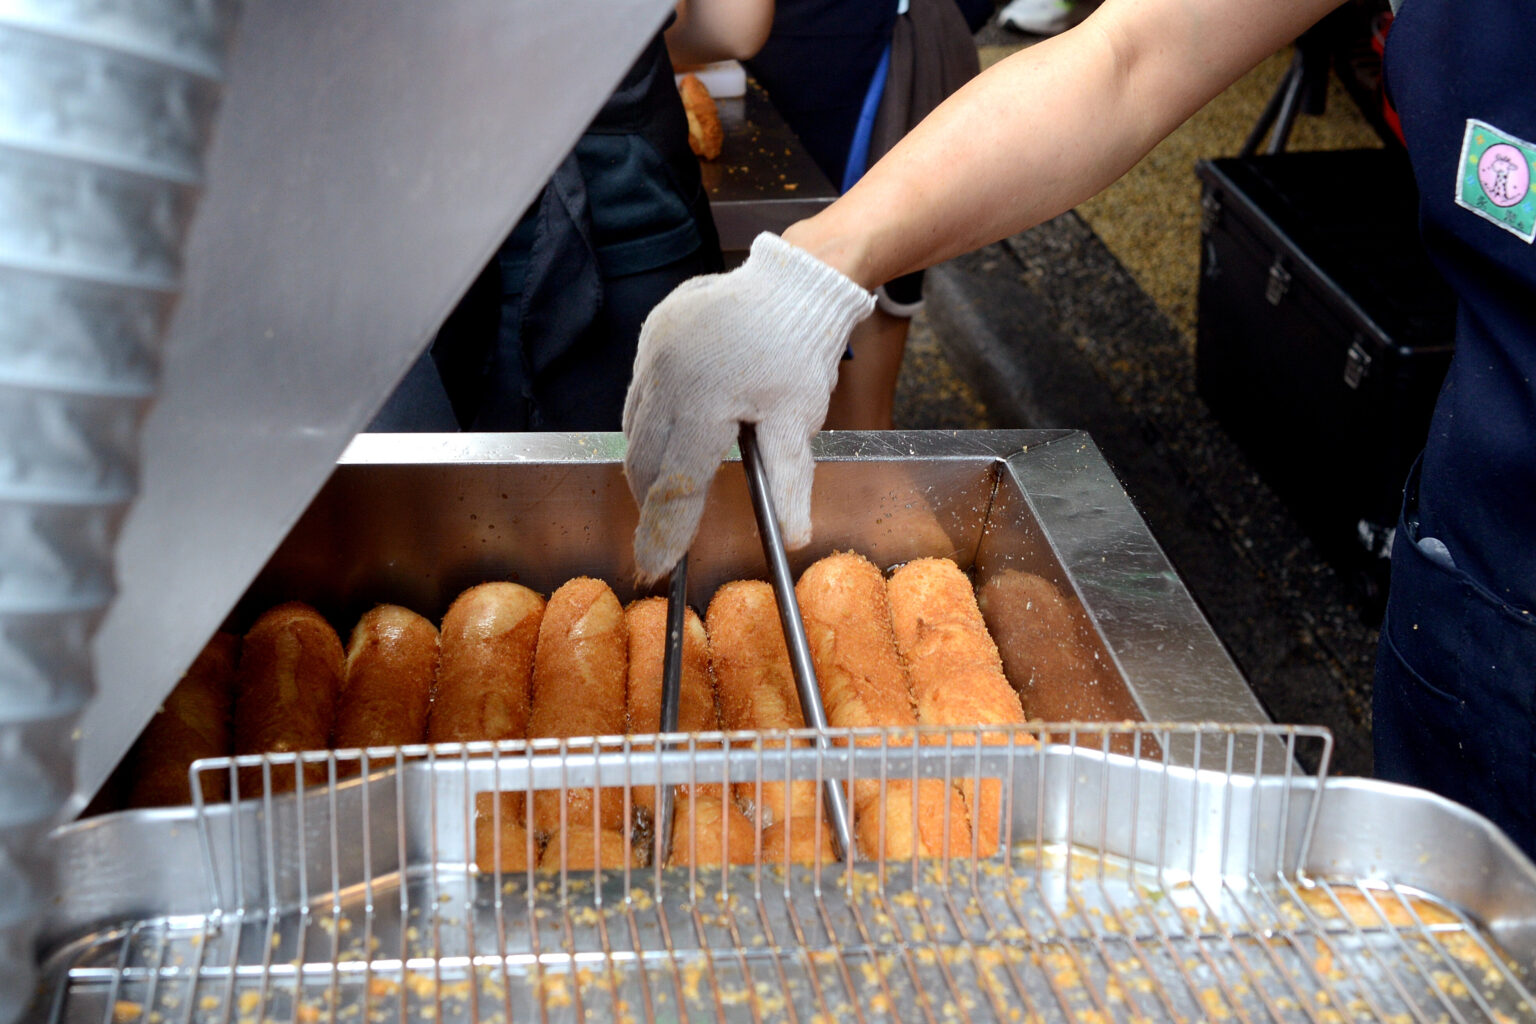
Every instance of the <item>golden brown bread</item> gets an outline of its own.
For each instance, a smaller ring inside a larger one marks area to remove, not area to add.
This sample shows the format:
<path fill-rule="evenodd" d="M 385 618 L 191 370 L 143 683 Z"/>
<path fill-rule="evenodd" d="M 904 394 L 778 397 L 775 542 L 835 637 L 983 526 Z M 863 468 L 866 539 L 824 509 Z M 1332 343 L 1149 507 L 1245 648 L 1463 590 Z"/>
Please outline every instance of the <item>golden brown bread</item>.
<path fill-rule="evenodd" d="M 496 581 L 469 588 L 458 596 L 442 619 L 436 690 L 428 721 L 428 740 L 432 743 L 522 739 L 527 737 L 535 647 L 546 601 L 536 593 L 516 583 Z"/>
<path fill-rule="evenodd" d="M 715 593 L 706 614 L 710 661 L 716 683 L 723 724 L 727 730 L 793 730 L 805 725 L 772 586 L 762 580 L 728 582 Z M 760 801 L 756 781 L 736 784 L 735 797 L 764 826 L 791 816 L 815 817 L 823 813 L 815 782 L 809 781 L 786 783 L 763 778 Z M 794 746 L 808 746 L 803 739 Z"/>
<path fill-rule="evenodd" d="M 333 732 L 333 744 L 338 748 L 405 745 L 425 742 L 427 723 L 438 658 L 438 630 L 429 620 L 399 605 L 378 605 L 362 616 L 351 633 L 346 654 L 344 681 Z"/>
<path fill-rule="evenodd" d="M 287 602 L 261 615 L 244 636 L 236 680 L 235 719 L 235 750 L 238 755 L 328 749 L 344 669 L 344 653 L 335 629 L 313 608 L 300 602 Z M 244 798 L 261 794 L 262 770 L 257 767 L 239 770 L 240 793 Z M 294 789 L 295 774 L 285 766 L 272 768 L 272 791 L 281 792 Z M 303 774 L 307 785 L 324 783 L 328 775 L 324 763 L 305 764 Z"/>
<path fill-rule="evenodd" d="M 823 819 L 815 817 L 793 817 L 776 821 L 762 830 L 762 860 L 763 864 L 786 863 L 814 864 L 819 859 L 822 865 L 839 863 L 834 850 L 831 831 Z"/>
<path fill-rule="evenodd" d="M 580 576 L 564 584 L 551 595 L 540 625 L 533 672 L 532 707 L 528 728 L 528 737 L 583 737 L 623 734 L 626 726 L 627 635 L 623 609 L 606 582 Z M 568 827 L 582 826 L 616 830 L 623 828 L 623 788 L 605 788 L 595 809 L 591 789 L 572 787 L 565 791 L 565 820 Z M 534 825 L 540 836 L 549 836 L 561 830 L 560 792 L 545 789 L 534 794 Z"/>
<path fill-rule="evenodd" d="M 694 154 L 707 160 L 718 158 L 723 145 L 723 130 L 719 120 L 717 107 L 707 88 L 698 77 L 690 73 L 682 76 L 678 85 L 688 125 L 688 142 Z"/>
<path fill-rule="evenodd" d="M 886 584 L 897 646 L 907 665 L 917 703 L 920 725 L 1020 725 L 1026 720 L 1018 697 L 1003 672 L 1001 660 L 980 612 L 970 581 L 952 560 L 939 558 L 913 560 L 895 571 Z M 988 856 L 997 850 L 1001 825 L 1001 783 L 996 779 L 982 779 L 979 791 L 974 778 L 957 779 L 977 838 L 979 855 Z M 1008 744 L 1009 732 L 981 733 L 981 743 Z M 962 752 L 956 755 L 956 775 L 973 770 Z M 972 734 L 956 734 L 955 744 L 975 742 Z M 1027 733 L 1015 732 L 1017 741 L 1032 742 Z"/>
<path fill-rule="evenodd" d="M 545 847 L 538 866 L 541 871 L 558 871 L 563 866 L 568 871 L 589 871 L 600 868 L 622 868 L 627 864 L 634 865 L 632 848 L 624 832 L 605 828 L 594 831 L 589 824 L 572 825 L 563 834 L 552 837 Z"/>
<path fill-rule="evenodd" d="M 219 632 L 208 642 L 145 728 L 137 744 L 127 806 L 137 808 L 191 804 L 190 764 L 201 758 L 228 756 L 233 751 L 232 714 L 235 675 L 241 638 L 234 634 Z M 204 801 L 227 801 L 229 788 L 227 772 L 203 772 L 200 780 Z"/>
<path fill-rule="evenodd" d="M 657 597 L 634 601 L 624 610 L 629 652 L 627 704 L 628 731 L 633 735 L 659 732 L 663 667 L 666 641 L 667 600 Z M 708 646 L 704 624 L 690 607 L 685 617 L 682 669 L 679 686 L 677 732 L 715 732 L 720 730 L 714 683 L 710 671 Z M 656 786 L 644 785 L 632 788 L 633 805 L 654 812 Z M 721 785 L 700 780 L 699 791 L 718 795 Z M 698 749 L 718 748 L 718 743 L 700 744 Z M 652 748 L 644 743 L 633 748 L 642 752 Z"/>
<path fill-rule="evenodd" d="M 732 864 L 749 864 L 755 861 L 757 833 L 751 820 L 732 802 L 722 800 L 719 795 L 692 795 L 680 791 L 676 797 L 669 865 L 719 866 L 722 862 Z"/>
<path fill-rule="evenodd" d="M 918 724 L 910 684 L 896 647 L 884 578 L 874 565 L 858 554 L 840 551 L 808 566 L 796 588 L 828 723 L 837 727 L 882 726 L 911 727 Z M 852 802 L 858 843 L 867 855 L 895 858 L 968 855 L 970 848 L 970 829 L 963 804 L 949 798 L 949 789 L 939 780 L 919 781 L 915 815 L 910 780 L 889 779 L 883 789 L 875 779 L 855 781 Z M 857 741 L 862 745 L 878 745 L 878 739 Z M 890 739 L 892 746 L 901 744 L 899 737 Z"/>
<path fill-rule="evenodd" d="M 482 792 L 475 794 L 474 843 L 474 862 L 480 871 L 488 874 L 498 869 L 503 873 L 524 872 L 539 862 L 540 851 L 538 843 L 527 830 L 524 815 L 526 805 L 522 793 L 499 793 Z M 492 802 L 499 795 L 499 801 Z"/>

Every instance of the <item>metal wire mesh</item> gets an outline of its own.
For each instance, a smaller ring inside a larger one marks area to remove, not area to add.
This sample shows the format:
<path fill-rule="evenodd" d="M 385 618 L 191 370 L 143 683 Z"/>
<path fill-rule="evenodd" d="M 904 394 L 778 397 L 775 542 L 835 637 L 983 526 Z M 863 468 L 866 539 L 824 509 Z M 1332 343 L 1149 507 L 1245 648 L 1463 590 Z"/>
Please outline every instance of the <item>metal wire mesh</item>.
<path fill-rule="evenodd" d="M 1324 783 L 1294 768 L 1303 745 L 1326 767 L 1330 740 L 1321 729 L 1226 726 L 1107 728 L 1041 726 L 977 740 L 968 730 L 845 731 L 831 750 L 802 745 L 805 734 L 677 736 L 678 750 L 646 737 L 241 758 L 200 764 L 193 773 L 226 773 L 241 803 L 198 806 L 198 836 L 210 909 L 204 916 L 144 918 L 73 951 L 53 1019 L 152 1022 L 661 1021 L 705 1019 L 752 1021 L 1349 1021 L 1530 1020 L 1536 1013 L 1527 978 L 1465 913 L 1427 894 L 1371 877 L 1320 877 L 1305 868 Z M 995 804 L 1001 844 L 989 851 L 985 828 L 972 829 L 970 849 L 827 863 L 813 817 L 809 860 L 773 859 L 756 829 L 747 862 L 734 864 L 724 831 L 689 829 L 687 866 L 646 864 L 642 791 L 668 785 L 715 788 L 755 807 L 772 784 L 826 781 L 877 786 L 892 830 L 898 802 L 939 787 L 944 821 Z M 617 868 L 577 868 L 599 855 L 603 798 L 572 799 L 594 787 L 617 794 L 634 849 Z M 582 836 L 544 868 L 537 865 L 536 793 L 559 797 L 561 831 Z M 306 768 L 324 783 L 280 794 Z"/>

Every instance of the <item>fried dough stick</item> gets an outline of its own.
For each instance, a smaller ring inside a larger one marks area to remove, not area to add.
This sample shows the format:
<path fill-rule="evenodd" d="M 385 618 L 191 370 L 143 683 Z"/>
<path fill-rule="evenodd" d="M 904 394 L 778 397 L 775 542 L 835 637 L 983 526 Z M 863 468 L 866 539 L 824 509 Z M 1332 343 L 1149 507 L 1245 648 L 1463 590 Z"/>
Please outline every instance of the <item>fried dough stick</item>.
<path fill-rule="evenodd" d="M 626 723 L 627 637 L 623 609 L 606 582 L 580 576 L 565 583 L 551 595 L 540 625 L 533 671 L 532 704 L 528 727 L 528 737 L 586 737 L 624 733 Z M 624 828 L 622 788 L 603 788 L 594 809 L 594 792 L 588 788 L 564 789 L 566 825 L 617 830 Z M 561 790 L 541 790 L 534 794 L 533 822 L 538 835 L 547 838 L 559 832 L 561 825 Z"/>
<path fill-rule="evenodd" d="M 332 740 L 337 748 L 404 745 L 424 742 L 439 654 L 438 630 L 429 620 L 399 605 L 378 605 L 363 615 L 352 631 L 347 648 L 344 679 Z"/>
<path fill-rule="evenodd" d="M 886 583 L 897 647 L 906 663 L 916 699 L 918 722 L 924 725 L 1017 725 L 1027 721 L 1020 700 L 1004 674 L 1000 657 L 983 619 L 969 580 L 952 560 L 926 557 L 901 566 Z M 996 778 L 966 778 L 965 753 L 958 753 L 955 775 L 975 832 L 978 854 L 988 857 L 998 849 L 1001 827 L 1001 782 Z M 1010 741 L 1008 731 L 980 733 L 980 743 L 1005 745 Z M 975 743 L 975 734 L 956 734 L 956 743 Z M 1034 741 L 1027 733 L 1015 732 L 1016 742 Z"/>
<path fill-rule="evenodd" d="M 232 712 L 240 638 L 233 633 L 219 632 L 208 642 L 145 728 L 136 746 L 133 780 L 126 805 L 135 808 L 191 804 L 190 764 L 201 758 L 229 756 L 233 747 Z M 228 772 L 202 772 L 201 784 L 205 801 L 220 802 L 228 799 Z"/>
<path fill-rule="evenodd" d="M 635 734 L 657 733 L 660 729 L 662 688 L 667 624 L 667 600 L 661 596 L 633 601 L 624 612 L 629 644 L 628 689 L 628 733 Z M 690 607 L 685 616 L 682 666 L 679 689 L 677 732 L 719 732 L 720 724 L 714 683 L 710 671 L 708 644 L 704 624 Z M 640 784 L 631 790 L 635 806 L 654 814 L 656 786 Z M 719 796 L 721 786 L 699 779 L 698 791 Z M 688 790 L 685 784 L 677 789 L 679 797 Z M 648 744 L 635 747 L 642 752 L 652 749 Z M 708 746 L 718 749 L 717 743 Z"/>
<path fill-rule="evenodd" d="M 756 830 L 751 820 L 732 801 L 724 800 L 722 784 L 699 779 L 695 786 L 679 785 L 676 789 L 670 858 L 670 864 L 719 864 L 723 846 L 727 863 L 750 863 L 755 855 Z M 632 733 L 657 732 L 660 726 L 662 677 L 666 637 L 667 600 L 657 597 L 635 601 L 625 610 L 630 643 L 629 722 Z M 683 661 L 679 690 L 678 732 L 710 732 L 720 730 L 715 683 L 710 670 L 708 640 L 704 624 L 692 609 L 686 610 Z M 635 804 L 654 814 L 655 786 L 638 786 L 632 791 Z M 701 744 L 698 749 L 719 749 L 719 743 Z"/>
<path fill-rule="evenodd" d="M 796 588 L 828 723 L 840 727 L 881 726 L 913 727 L 918 724 L 910 685 L 895 644 L 884 578 L 874 565 L 860 555 L 843 551 L 817 561 L 804 572 Z M 869 779 L 855 781 L 852 802 L 858 843 L 867 856 L 887 858 L 968 856 L 971 830 L 963 803 L 939 780 L 919 780 L 914 815 L 911 780 L 898 778 L 885 781 L 882 804 L 881 782 Z M 879 745 L 873 738 L 858 743 Z"/>
<path fill-rule="evenodd" d="M 706 614 L 710 663 L 715 677 L 723 724 L 727 730 L 781 731 L 806 727 L 772 587 L 760 579 L 729 582 L 716 591 Z M 788 817 L 805 817 L 810 825 L 823 811 L 815 781 L 786 782 L 762 779 L 760 799 L 755 781 L 735 785 L 736 800 L 765 828 Z M 799 739 L 794 746 L 809 746 L 809 741 Z"/>
<path fill-rule="evenodd" d="M 563 867 L 568 871 L 590 871 L 596 869 L 621 868 L 635 863 L 628 836 L 622 831 L 603 827 L 595 831 L 589 823 L 573 823 L 568 824 L 565 832 L 550 838 L 538 862 L 539 871 L 558 871 Z"/>
<path fill-rule="evenodd" d="M 432 743 L 521 740 L 527 737 L 535 647 L 546 604 L 543 597 L 526 587 L 507 581 L 491 581 L 471 587 L 459 594 L 443 617 L 439 637 L 439 656 L 434 695 L 429 714 L 427 740 Z M 500 815 L 492 816 L 490 793 L 477 794 L 475 808 L 475 861 L 483 871 L 490 871 L 496 858 L 495 830 L 499 824 L 501 868 L 504 872 L 528 868 L 526 803 L 523 792 L 499 794 Z"/>
<path fill-rule="evenodd" d="M 733 802 L 722 799 L 717 786 L 714 793 L 677 793 L 669 859 L 671 865 L 717 866 L 723 862 L 730 864 L 752 864 L 756 858 L 757 830 L 752 821 Z"/>
<path fill-rule="evenodd" d="M 340 639 L 327 620 L 309 605 L 296 601 L 279 605 L 260 616 L 244 637 L 235 686 L 235 754 L 321 750 L 328 748 L 344 671 L 344 653 Z M 262 793 L 262 767 L 241 768 L 238 779 L 242 797 L 251 797 Z M 272 770 L 272 792 L 291 791 L 297 782 L 296 774 L 285 767 Z M 328 781 L 324 763 L 307 763 L 302 772 L 306 786 Z"/>
<path fill-rule="evenodd" d="M 472 587 L 459 594 L 442 619 L 436 691 L 428 722 L 428 741 L 432 743 L 526 739 L 531 706 L 531 684 L 536 643 L 546 605 L 542 596 L 514 582 L 494 581 Z"/>

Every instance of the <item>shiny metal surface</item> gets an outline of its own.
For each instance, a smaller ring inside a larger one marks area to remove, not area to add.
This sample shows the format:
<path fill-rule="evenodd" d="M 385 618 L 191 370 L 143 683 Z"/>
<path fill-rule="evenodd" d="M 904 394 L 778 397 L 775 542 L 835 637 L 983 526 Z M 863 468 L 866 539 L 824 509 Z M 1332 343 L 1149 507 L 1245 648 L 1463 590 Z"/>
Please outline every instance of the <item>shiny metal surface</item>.
<path fill-rule="evenodd" d="M 822 732 L 828 725 L 804 624 L 801 614 L 766 470 L 758 447 L 755 425 L 742 423 L 738 443 L 744 473 L 747 479 L 756 523 L 787 649 L 804 725 L 817 733 L 816 744 L 824 748 L 832 743 Z M 823 803 L 832 834 L 834 856 L 847 859 L 853 850 L 852 819 L 845 792 L 834 780 L 823 782 Z"/>
<path fill-rule="evenodd" d="M 808 548 L 787 553 L 793 576 L 824 554 L 851 547 L 885 568 L 922 556 L 948 556 L 972 573 L 978 587 L 1011 570 L 1035 572 L 1052 580 L 1084 610 L 1093 630 L 1088 638 L 1103 667 L 1088 697 L 1069 706 L 1096 720 L 1267 721 L 1261 709 L 1092 442 L 1080 432 L 1060 431 L 824 433 L 815 438 L 814 537 Z M 623 601 L 637 596 L 630 546 L 637 513 L 622 473 L 623 438 L 614 434 L 533 435 L 363 435 L 348 449 L 331 478 L 235 607 L 227 626 L 240 630 L 265 608 L 294 597 L 311 602 L 344 630 L 375 601 L 395 602 L 437 618 L 461 590 L 488 579 L 511 579 L 547 594 L 576 574 L 608 580 Z M 694 607 L 702 608 L 724 581 L 765 576 L 746 477 L 734 452 L 713 482 L 702 530 L 690 553 L 689 586 Z M 1029 618 L 1029 608 L 989 610 L 994 636 Z"/>
<path fill-rule="evenodd" d="M 989 530 L 983 550 L 977 553 L 978 570 L 990 574 L 1017 567 L 1071 584 L 1118 674 L 1132 682 L 1131 690 L 1143 718 L 1174 721 L 1253 722 L 1269 718 L 1248 686 L 1231 683 L 1240 674 L 1090 438 L 1082 433 L 1031 447 L 1008 459 L 1008 472 L 1018 487 L 1001 490 L 991 517 L 1000 526 L 1013 522 L 1014 528 Z M 1112 694 L 1104 698 L 1109 708 L 1123 708 Z"/>
<path fill-rule="evenodd" d="M 114 593 L 112 546 L 138 481 L 138 429 L 155 387 L 155 366 L 166 318 L 181 284 L 182 247 L 202 186 L 203 159 L 221 94 L 224 59 L 239 0 L 12 0 L 0 5 L 0 1022 L 10 1021 L 31 988 L 31 930 L 52 889 L 51 865 L 34 847 L 64 805 L 74 774 L 75 720 L 93 691 L 89 643 Z"/>
<path fill-rule="evenodd" d="M 759 84 L 749 76 L 745 96 L 716 100 L 724 138 L 719 159 L 701 162 L 701 171 L 723 250 L 729 255 L 747 252 L 754 237 L 762 231 L 781 233 L 789 224 L 809 216 L 830 204 L 839 195 L 836 187 L 817 166 Z"/>
<path fill-rule="evenodd" d="M 95 641 L 100 697 L 84 715 L 74 804 L 83 805 L 333 470 L 337 457 L 385 398 L 665 15 L 667 0 L 270 0 L 247 5 L 227 63 L 229 88 L 205 166 L 206 192 L 180 262 L 145 247 L 131 281 L 161 284 L 183 264 L 182 295 L 166 338 L 159 397 L 143 426 L 141 492 L 117 545 L 119 593 Z M 90 16 L 89 37 L 123 36 L 148 53 L 183 39 L 197 51 L 221 28 L 168 24 L 161 30 L 130 33 L 96 0 L 17 0 L 26 17 L 42 21 L 67 8 Z M 155 228 L 179 208 L 173 191 L 149 194 L 106 167 L 98 173 L 122 199 L 123 231 Z M 24 187 L 0 202 L 39 204 L 68 182 L 27 176 Z M 137 0 L 133 9 L 207 11 L 207 1 Z M 166 163 L 172 145 L 151 154 Z"/>
<path fill-rule="evenodd" d="M 910 1020 L 1337 1020 L 1527 1020 L 1536 958 L 1536 868 L 1484 819 L 1409 787 L 1260 771 L 1265 745 L 1321 744 L 1328 762 L 1326 733 L 1282 727 L 1153 726 L 1133 731 L 1085 729 L 1077 744 L 1040 745 L 1048 727 L 1035 726 L 1005 745 L 971 746 L 950 730 L 912 737 L 858 730 L 830 749 L 779 747 L 777 737 L 719 733 L 723 749 L 641 753 L 558 742 L 395 749 L 315 755 L 335 779 L 357 764 L 362 776 L 295 796 L 253 791 L 242 805 L 114 815 L 57 831 L 52 848 L 72 882 L 48 923 L 48 991 L 38 1019 L 95 1022 L 131 1007 L 143 1016 L 193 1006 L 214 1021 L 246 1017 L 467 1021 L 713 1018 L 754 1022 L 838 1017 Z M 1000 779 L 1005 853 L 963 851 L 944 860 L 782 866 L 762 859 L 730 868 L 634 866 L 623 870 L 476 871 L 475 793 L 595 785 L 647 786 L 708 778 L 747 783 L 791 777 Z M 1205 747 L 1223 769 L 1195 771 L 1155 758 L 1108 754 L 1122 737 L 1133 750 Z M 207 762 L 204 771 L 225 773 L 263 758 Z M 265 758 L 275 775 L 296 756 Z"/>

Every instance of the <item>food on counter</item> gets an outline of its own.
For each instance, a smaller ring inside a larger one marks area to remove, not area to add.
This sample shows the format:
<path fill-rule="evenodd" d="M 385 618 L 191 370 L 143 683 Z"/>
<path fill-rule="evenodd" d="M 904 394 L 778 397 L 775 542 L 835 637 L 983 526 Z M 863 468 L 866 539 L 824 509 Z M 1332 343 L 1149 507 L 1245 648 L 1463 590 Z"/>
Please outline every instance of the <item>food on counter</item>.
<path fill-rule="evenodd" d="M 814 563 L 803 572 L 796 589 L 828 722 L 835 727 L 912 727 L 918 724 L 910 682 L 896 646 L 884 578 L 877 567 L 857 553 L 837 552 Z M 941 780 L 919 780 L 914 808 L 913 781 L 891 777 L 884 782 L 865 778 L 854 783 L 852 800 L 856 838 L 865 855 L 892 859 L 968 855 L 971 849 L 970 827 L 963 804 Z M 873 736 L 860 745 L 879 745 Z M 901 739 L 892 735 L 888 743 L 898 745 Z"/>
<path fill-rule="evenodd" d="M 998 650 L 987 630 L 970 581 L 953 561 L 943 558 L 923 558 L 898 567 L 886 583 L 897 647 L 906 663 L 916 699 L 918 720 L 921 725 L 1021 724 L 1027 721 L 1020 700 L 1004 673 Z M 1002 791 L 999 779 L 957 779 L 982 857 L 995 853 L 1000 840 Z M 983 732 L 982 743 L 1008 744 L 1008 732 Z M 968 771 L 966 764 L 956 764 L 957 774 Z M 964 733 L 955 739 L 975 742 Z"/>
<path fill-rule="evenodd" d="M 679 792 L 675 799 L 672 838 L 668 863 L 672 865 L 719 866 L 722 862 L 730 864 L 753 864 L 756 856 L 757 831 L 752 821 L 732 802 L 723 800 L 719 795 L 691 794 Z"/>
<path fill-rule="evenodd" d="M 365 613 L 352 630 L 346 653 L 345 671 L 332 740 L 337 749 L 414 744 L 425 742 L 430 704 L 439 656 L 438 630 L 429 620 L 399 605 L 382 604 Z"/>
<path fill-rule="evenodd" d="M 458 595 L 440 628 L 408 608 L 380 604 L 355 624 L 347 650 L 317 610 L 295 601 L 270 610 L 251 627 L 237 668 L 232 635 L 212 642 L 152 726 L 183 729 L 189 745 L 218 731 L 183 719 L 220 720 L 216 692 L 199 696 L 196 688 L 222 675 L 233 678 L 235 754 L 435 742 L 632 735 L 658 731 L 667 610 L 665 598 L 643 598 L 623 607 L 605 581 L 579 576 L 545 597 L 509 581 L 481 584 Z M 819 560 L 805 571 L 796 586 L 828 721 L 835 727 L 887 727 L 893 746 L 913 742 L 900 731 L 927 724 L 977 727 L 984 742 L 1029 742 L 1024 707 L 1003 671 L 1020 672 L 1047 707 L 1056 677 L 1097 671 L 1081 615 L 1047 580 L 1022 572 L 1000 572 L 976 595 L 966 574 L 950 559 L 924 558 L 886 574 L 858 553 L 840 552 Z M 703 620 L 690 608 L 686 617 L 678 731 L 790 731 L 804 724 L 772 587 L 757 579 L 719 586 Z M 565 860 L 567 867 L 622 864 L 646 853 L 656 788 L 634 786 L 627 821 L 624 788 L 611 785 L 601 790 L 536 791 L 530 807 L 522 791 L 474 795 L 474 860 L 481 870 L 520 871 Z M 835 860 L 817 782 L 784 779 L 768 740 L 762 780 L 738 781 L 727 790 L 707 777 L 676 790 L 672 860 L 677 864 L 751 863 L 760 846 L 764 862 Z M 864 855 L 891 859 L 971 855 L 973 828 L 983 857 L 1000 846 L 1001 781 L 969 778 L 958 760 L 952 786 L 892 770 L 884 780 L 861 778 L 849 793 L 856 841 Z M 169 775 L 181 788 L 161 802 L 186 802 L 185 767 L 192 758 L 228 753 L 210 746 L 181 751 Z M 241 795 L 260 794 L 264 779 L 260 767 L 239 772 Z M 137 793 L 163 783 L 167 770 L 150 766 L 132 780 Z M 292 790 L 296 772 L 286 766 L 270 772 L 273 791 Z M 328 781 L 324 763 L 303 767 L 305 785 Z M 147 733 L 141 746 L 161 752 L 177 745 Z M 643 847 L 630 850 L 632 828 Z"/>
<path fill-rule="evenodd" d="M 667 625 L 667 600 L 656 596 L 632 602 L 625 611 L 628 646 L 627 730 L 631 735 L 660 732 L 662 687 Z M 677 731 L 691 733 L 720 731 L 720 719 L 710 672 L 708 642 L 703 623 L 690 607 L 685 616 L 682 667 L 679 686 Z M 654 813 L 656 786 L 640 785 L 632 788 L 632 802 L 649 813 Z M 698 791 L 718 796 L 721 786 L 699 779 Z M 637 745 L 634 750 L 651 750 L 649 745 Z"/>
<path fill-rule="evenodd" d="M 586 737 L 623 734 L 626 726 L 627 636 L 623 609 L 610 587 L 600 580 L 580 576 L 562 585 L 550 596 L 539 630 L 532 677 L 532 705 L 527 737 Z M 603 788 L 595 806 L 591 788 L 570 788 L 565 793 L 564 820 L 567 827 L 595 825 L 604 829 L 623 829 L 623 789 Z M 534 826 L 541 836 L 553 835 L 562 827 L 560 792 L 542 789 L 534 794 Z"/>
<path fill-rule="evenodd" d="M 713 160 L 720 155 L 724 136 L 715 101 L 702 81 L 696 75 L 689 73 L 678 79 L 678 86 L 687 119 L 689 144 L 694 154 L 707 160 Z"/>
<path fill-rule="evenodd" d="M 772 586 L 761 580 L 729 582 L 717 590 L 706 613 L 710 663 L 714 673 L 724 727 L 730 730 L 788 730 L 804 728 L 804 721 Z M 812 817 L 821 814 L 821 801 L 814 781 L 787 783 L 763 778 L 759 800 L 756 781 L 736 784 L 735 798 L 765 827 L 792 815 Z M 809 746 L 808 741 L 796 741 L 796 746 Z"/>
<path fill-rule="evenodd" d="M 813 864 L 818 861 L 824 865 L 837 863 L 838 859 L 834 849 L 831 830 L 822 817 L 792 817 L 779 820 L 764 828 L 762 834 L 762 860 L 763 864 L 786 863 Z"/>
<path fill-rule="evenodd" d="M 136 808 L 191 804 L 190 765 L 200 758 L 229 756 L 233 749 L 232 710 L 240 637 L 221 631 L 208 642 L 145 728 L 137 744 L 127 805 Z M 217 802 L 228 800 L 228 775 L 222 772 L 205 772 L 200 779 L 204 801 Z"/>
<path fill-rule="evenodd" d="M 506 792 L 497 794 L 482 792 L 474 795 L 474 862 L 481 872 L 489 874 L 498 869 L 503 873 L 524 872 L 540 861 L 540 845 L 526 827 L 525 806 L 522 792 Z"/>
<path fill-rule="evenodd" d="M 630 843 L 624 831 L 606 828 L 594 829 L 588 824 L 570 824 L 563 833 L 551 837 L 545 847 L 538 866 L 541 871 L 558 871 L 563 867 L 568 871 L 620 868 L 635 864 Z"/>
<path fill-rule="evenodd" d="M 328 748 L 344 671 L 344 651 L 335 629 L 313 608 L 301 602 L 287 602 L 262 614 L 244 636 L 235 687 L 235 754 L 252 754 L 322 750 Z M 240 792 L 248 796 L 262 793 L 263 773 L 261 766 L 240 769 L 238 776 Z M 287 792 L 296 786 L 295 772 L 287 766 L 271 767 L 271 791 Z M 305 784 L 326 783 L 328 771 L 322 762 L 303 765 Z"/>
<path fill-rule="evenodd" d="M 531 691 L 536 642 L 546 605 L 542 596 L 515 582 L 487 582 L 467 589 L 452 604 L 441 621 L 440 652 L 435 695 L 428 721 L 428 741 L 434 743 L 525 739 L 531 710 Z"/>

